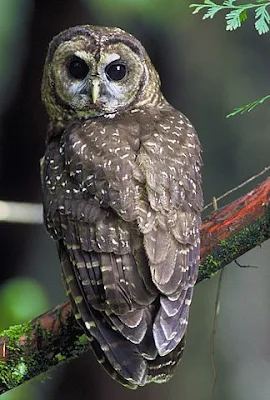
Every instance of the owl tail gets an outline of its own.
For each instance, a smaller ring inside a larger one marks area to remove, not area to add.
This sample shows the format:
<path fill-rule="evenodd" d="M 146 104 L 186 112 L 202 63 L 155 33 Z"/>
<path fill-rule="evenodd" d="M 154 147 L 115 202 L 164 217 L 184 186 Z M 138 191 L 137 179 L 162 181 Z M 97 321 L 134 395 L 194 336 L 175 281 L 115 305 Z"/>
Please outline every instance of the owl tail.
<path fill-rule="evenodd" d="M 161 295 L 159 312 L 157 313 L 153 327 L 153 334 L 158 351 L 161 356 L 165 356 L 175 349 L 181 341 L 186 331 L 188 322 L 189 312 L 193 291 L 193 286 L 181 290 L 179 297 L 175 300 L 171 300 L 167 297 Z"/>
<path fill-rule="evenodd" d="M 94 309 L 84 298 L 84 293 L 81 287 L 81 282 L 76 273 L 76 272 L 64 247 L 60 245 L 58 249 L 61 261 L 63 274 L 63 279 L 70 302 L 77 321 L 89 339 L 93 351 L 98 361 L 105 370 L 114 380 L 131 389 L 135 389 L 139 386 L 143 386 L 149 382 L 154 382 L 158 383 L 165 382 L 171 377 L 176 366 L 181 357 L 185 342 L 184 337 L 171 353 L 159 357 L 155 348 L 153 350 L 154 343 L 152 329 L 152 324 L 149 324 L 147 331 L 142 341 L 138 344 L 134 344 L 113 327 L 112 322 L 104 312 Z"/>
<path fill-rule="evenodd" d="M 154 360 L 148 361 L 148 368 L 147 383 L 153 382 L 158 383 L 165 383 L 171 378 L 174 373 L 174 371 L 180 360 L 185 346 L 185 337 L 183 337 L 181 341 L 173 351 L 165 356 L 159 356 Z"/>
<path fill-rule="evenodd" d="M 138 385 L 143 385 L 146 383 L 147 371 L 147 360 L 144 359 L 137 346 L 126 339 L 118 332 L 112 329 L 102 312 L 94 309 L 84 299 L 82 295 L 83 291 L 80 287 L 80 282 L 75 275 L 74 270 L 67 254 L 65 254 L 65 249 L 60 247 L 59 252 L 61 260 L 63 275 L 63 279 L 70 302 L 77 321 L 89 339 L 93 351 L 96 356 L 98 361 L 111 377 L 123 385 L 135 390 Z M 80 299 L 78 302 L 73 299 Z"/>

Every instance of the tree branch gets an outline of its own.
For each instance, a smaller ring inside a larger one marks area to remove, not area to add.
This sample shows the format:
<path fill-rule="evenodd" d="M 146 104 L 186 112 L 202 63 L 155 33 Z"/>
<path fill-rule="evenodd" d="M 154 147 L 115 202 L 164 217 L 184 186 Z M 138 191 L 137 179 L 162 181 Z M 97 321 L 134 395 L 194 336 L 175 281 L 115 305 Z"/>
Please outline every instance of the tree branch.
<path fill-rule="evenodd" d="M 0 394 L 7 391 L 63 362 L 68 359 L 76 357 L 90 348 L 87 339 L 73 317 L 69 303 L 65 302 L 28 323 L 12 327 L 0 334 Z M 270 176 L 256 188 L 231 204 L 211 214 L 204 220 L 201 230 L 201 263 L 198 281 L 210 278 L 220 269 L 243 254 L 270 238 Z"/>

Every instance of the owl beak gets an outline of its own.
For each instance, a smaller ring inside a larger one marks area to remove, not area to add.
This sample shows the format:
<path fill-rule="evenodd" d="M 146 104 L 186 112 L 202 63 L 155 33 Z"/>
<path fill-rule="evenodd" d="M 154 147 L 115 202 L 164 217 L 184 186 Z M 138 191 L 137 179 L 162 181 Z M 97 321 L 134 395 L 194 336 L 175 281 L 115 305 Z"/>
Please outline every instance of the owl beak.
<path fill-rule="evenodd" d="M 99 79 L 95 77 L 92 81 L 92 85 L 91 92 L 93 104 L 96 104 L 98 97 L 99 99 L 100 91 L 100 81 Z"/>

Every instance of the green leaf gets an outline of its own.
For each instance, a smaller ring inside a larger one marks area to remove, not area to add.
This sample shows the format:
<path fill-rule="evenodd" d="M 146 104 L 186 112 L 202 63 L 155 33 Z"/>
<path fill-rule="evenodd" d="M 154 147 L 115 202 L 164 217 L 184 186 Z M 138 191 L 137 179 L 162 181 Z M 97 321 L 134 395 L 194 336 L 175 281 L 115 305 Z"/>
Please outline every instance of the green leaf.
<path fill-rule="evenodd" d="M 263 34 L 267 33 L 269 30 L 270 16 L 266 8 L 268 6 L 264 5 L 263 6 L 259 6 L 255 11 L 255 20 L 256 18 L 255 27 L 256 29 L 260 35 Z"/>
<path fill-rule="evenodd" d="M 204 15 L 202 19 L 206 19 L 208 18 L 212 19 L 217 12 L 221 10 L 222 10 L 222 6 L 214 6 L 210 8 L 209 8 L 207 12 Z"/>
<path fill-rule="evenodd" d="M 240 16 L 243 11 L 244 10 L 238 9 L 237 9 L 228 13 L 225 18 L 226 18 L 227 22 L 226 29 L 230 31 L 238 29 L 241 25 L 241 20 Z"/>
<path fill-rule="evenodd" d="M 242 115 L 243 113 L 252 111 L 257 105 L 261 104 L 266 100 L 270 98 L 270 94 L 265 96 L 250 103 L 235 109 L 229 114 L 225 117 L 228 118 L 229 118 L 238 114 L 240 114 Z"/>
<path fill-rule="evenodd" d="M 247 15 L 247 11 L 245 10 L 243 10 L 240 15 L 240 20 L 241 22 L 245 22 L 246 21 L 248 16 Z"/>
<path fill-rule="evenodd" d="M 217 12 L 224 10 L 226 13 L 225 17 L 226 21 L 226 30 L 231 31 L 235 30 L 241 27 L 242 23 L 246 21 L 248 17 L 248 11 L 254 8 L 255 12 L 255 29 L 260 35 L 269 32 L 270 16 L 266 8 L 270 6 L 270 0 L 255 0 L 255 3 L 238 4 L 236 0 L 225 0 L 222 4 L 218 4 L 211 0 L 205 0 L 203 4 L 191 4 L 190 7 L 194 8 L 193 14 L 195 14 L 202 10 L 204 11 L 203 19 L 211 19 L 215 16 Z"/>
<path fill-rule="evenodd" d="M 194 9 L 192 12 L 192 14 L 196 14 L 203 9 L 207 7 L 204 5 L 192 4 L 191 3 L 189 7 L 191 8 L 195 8 Z"/>

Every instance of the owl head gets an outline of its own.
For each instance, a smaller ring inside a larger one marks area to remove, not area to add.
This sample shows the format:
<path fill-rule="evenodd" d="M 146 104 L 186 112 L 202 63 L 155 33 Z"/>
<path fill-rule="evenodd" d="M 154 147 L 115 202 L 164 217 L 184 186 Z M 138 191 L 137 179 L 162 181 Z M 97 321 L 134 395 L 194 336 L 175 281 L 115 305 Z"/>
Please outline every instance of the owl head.
<path fill-rule="evenodd" d="M 156 105 L 161 98 L 159 77 L 144 48 L 138 40 L 128 33 L 118 28 L 99 27 L 86 25 L 68 29 L 62 32 L 52 40 L 49 47 L 44 69 L 42 88 L 42 97 L 51 119 L 59 125 L 64 125 L 67 120 L 75 118 L 86 119 L 98 116 L 110 117 L 127 110 L 141 106 Z"/>

